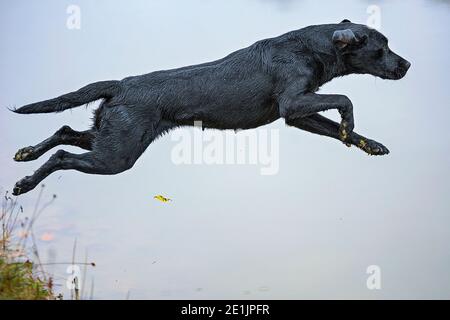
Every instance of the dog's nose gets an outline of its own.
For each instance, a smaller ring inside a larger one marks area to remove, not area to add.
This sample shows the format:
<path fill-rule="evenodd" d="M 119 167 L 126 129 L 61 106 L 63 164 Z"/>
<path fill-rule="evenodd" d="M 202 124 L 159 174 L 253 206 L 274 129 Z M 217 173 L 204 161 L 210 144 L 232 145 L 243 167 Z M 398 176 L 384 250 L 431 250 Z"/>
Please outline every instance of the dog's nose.
<path fill-rule="evenodd" d="M 409 61 L 405 60 L 401 60 L 400 65 L 401 67 L 405 69 L 406 72 L 409 68 L 410 68 L 411 64 Z"/>

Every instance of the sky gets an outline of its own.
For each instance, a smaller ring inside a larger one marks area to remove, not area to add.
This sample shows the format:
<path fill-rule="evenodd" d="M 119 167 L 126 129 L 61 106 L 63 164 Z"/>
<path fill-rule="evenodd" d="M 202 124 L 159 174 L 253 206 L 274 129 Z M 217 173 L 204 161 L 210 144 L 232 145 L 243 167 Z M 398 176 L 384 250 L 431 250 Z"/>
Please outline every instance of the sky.
<path fill-rule="evenodd" d="M 86 1 L 29 1 L 19 0 L 0 2 L 0 132 L 2 136 L 0 186 L 3 191 L 10 190 L 17 181 L 42 165 L 56 149 L 33 162 L 17 163 L 11 159 L 19 148 L 35 144 L 48 137 L 64 124 L 80 131 L 90 126 L 92 105 L 56 114 L 17 115 L 6 109 L 55 97 L 99 80 L 115 79 L 215 60 L 256 41 L 314 24 L 336 23 L 346 18 L 358 23 L 367 23 L 371 5 L 379 7 L 381 32 L 387 36 L 392 49 L 412 63 L 409 73 L 400 81 L 381 80 L 369 75 L 353 75 L 333 80 L 322 87 L 321 93 L 346 94 L 353 101 L 357 133 L 384 143 L 392 152 L 386 157 L 370 157 L 354 147 L 346 148 L 341 142 L 288 127 L 280 120 L 254 131 L 258 138 L 275 131 L 279 166 L 275 174 L 263 175 L 260 164 L 177 164 L 172 153 L 179 142 L 173 137 L 196 135 L 197 128 L 178 129 L 153 142 L 131 170 L 115 176 L 95 176 L 72 171 L 58 171 L 45 180 L 44 199 L 57 195 L 55 202 L 45 210 L 35 226 L 42 260 L 46 262 L 71 262 L 73 244 L 76 240 L 76 261 L 95 261 L 83 280 L 85 298 L 93 287 L 93 297 L 99 299 L 243 299 L 450 299 L 450 199 L 450 144 L 448 73 L 450 69 L 448 34 L 450 15 L 450 2 L 433 0 L 395 1 L 336 1 L 252 0 Z M 47 267 L 57 278 L 60 291 L 69 296 L 65 283 L 67 264 Z M 25 210 L 24 216 L 31 213 L 39 193 L 38 188 L 18 198 Z M 381 286 L 377 289 L 368 289 L 368 266 L 378 267 Z M 80 9 L 80 28 L 70 28 L 71 4 Z M 162 203 L 152 198 L 159 193 L 170 198 L 172 202 Z M 330 111 L 325 114 L 336 121 L 338 112 Z M 83 152 L 73 147 L 63 147 L 70 152 Z"/>

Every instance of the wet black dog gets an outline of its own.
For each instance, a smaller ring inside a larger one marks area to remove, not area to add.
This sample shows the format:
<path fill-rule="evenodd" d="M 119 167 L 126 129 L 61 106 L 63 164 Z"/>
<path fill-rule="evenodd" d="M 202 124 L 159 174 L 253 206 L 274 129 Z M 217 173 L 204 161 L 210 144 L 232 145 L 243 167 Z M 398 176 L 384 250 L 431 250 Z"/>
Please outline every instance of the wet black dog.
<path fill-rule="evenodd" d="M 31 176 L 25 177 L 15 185 L 13 192 L 17 195 L 30 191 L 41 181 L 54 171 L 72 169 L 91 174 L 116 174 L 131 168 L 150 143 L 163 133 L 178 126 L 193 125 L 194 121 L 202 121 L 204 127 L 220 129 L 249 129 L 270 123 L 282 117 L 287 124 L 311 132 L 336 138 L 348 145 L 355 145 L 371 155 L 382 155 L 390 152 L 383 145 L 353 132 L 354 124 L 351 100 L 343 95 L 314 94 L 320 86 L 334 78 L 349 74 L 370 74 L 386 79 L 401 79 L 406 73 L 411 64 L 390 50 L 385 36 L 373 29 L 345 20 L 338 24 L 317 25 L 290 32 L 275 38 L 265 39 L 216 61 L 172 70 L 159 71 L 139 76 L 129 77 L 119 81 L 106 81 L 90 84 L 77 91 L 49 100 L 24 106 L 14 111 L 21 114 L 59 112 L 101 99 L 102 103 L 95 113 L 95 123 L 90 130 L 78 132 L 65 125 L 49 138 L 35 146 L 20 149 L 15 156 L 15 161 L 27 161 L 36 159 L 50 149 L 61 144 L 78 146 L 90 151 L 82 154 L 73 154 L 60 149 Z M 343 120 L 338 124 L 317 113 L 330 109 L 338 109 Z"/>

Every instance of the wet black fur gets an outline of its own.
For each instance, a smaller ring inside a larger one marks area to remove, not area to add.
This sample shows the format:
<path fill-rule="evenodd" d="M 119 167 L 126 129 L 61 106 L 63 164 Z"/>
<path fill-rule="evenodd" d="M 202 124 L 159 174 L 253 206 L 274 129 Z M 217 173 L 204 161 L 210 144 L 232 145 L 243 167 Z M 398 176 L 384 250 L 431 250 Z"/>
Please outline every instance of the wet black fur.
<path fill-rule="evenodd" d="M 117 81 L 104 81 L 91 84 L 79 90 L 53 99 L 24 106 L 13 111 L 20 114 L 58 112 L 102 99 L 102 103 L 95 113 L 94 126 L 89 130 L 80 133 L 65 126 L 48 139 L 37 145 L 19 150 L 15 157 L 15 161 L 27 161 L 36 159 L 50 149 L 61 144 L 76 145 L 89 151 L 78 155 L 59 150 L 31 176 L 25 177 L 16 184 L 13 193 L 17 195 L 29 191 L 47 176 L 57 170 L 73 169 L 91 174 L 116 174 L 130 169 L 152 141 L 164 132 L 179 126 L 193 125 L 194 121 L 202 121 L 204 127 L 220 129 L 251 129 L 270 123 L 282 117 L 287 124 L 311 132 L 332 137 L 357 146 L 371 154 L 381 155 L 390 152 L 382 144 L 365 138 L 353 132 L 353 120 L 352 103 L 346 96 L 315 94 L 320 86 L 334 78 L 353 73 L 367 73 L 386 79 L 398 79 L 404 76 L 410 63 L 388 49 L 387 40 L 380 32 L 345 20 L 338 24 L 316 25 L 293 31 L 277 37 L 259 41 L 248 47 L 234 52 L 220 60 L 171 70 L 158 71 Z M 317 113 L 329 109 L 337 109 L 343 118 L 339 125 Z"/>

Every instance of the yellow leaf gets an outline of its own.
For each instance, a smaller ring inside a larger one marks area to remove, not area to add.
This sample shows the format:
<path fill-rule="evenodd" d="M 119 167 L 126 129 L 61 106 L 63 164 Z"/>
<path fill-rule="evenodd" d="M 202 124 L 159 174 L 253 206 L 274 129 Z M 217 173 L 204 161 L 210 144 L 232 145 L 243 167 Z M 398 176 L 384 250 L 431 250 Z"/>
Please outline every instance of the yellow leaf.
<path fill-rule="evenodd" d="M 168 202 L 172 200 L 161 195 L 156 195 L 155 197 L 154 195 L 154 199 L 156 199 L 162 202 Z"/>

